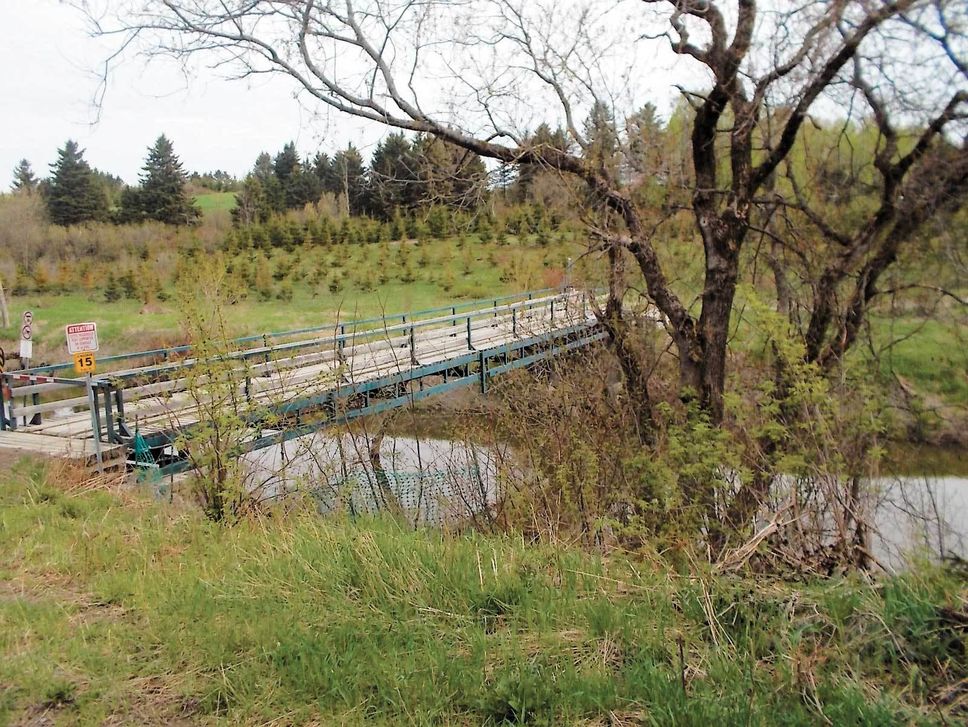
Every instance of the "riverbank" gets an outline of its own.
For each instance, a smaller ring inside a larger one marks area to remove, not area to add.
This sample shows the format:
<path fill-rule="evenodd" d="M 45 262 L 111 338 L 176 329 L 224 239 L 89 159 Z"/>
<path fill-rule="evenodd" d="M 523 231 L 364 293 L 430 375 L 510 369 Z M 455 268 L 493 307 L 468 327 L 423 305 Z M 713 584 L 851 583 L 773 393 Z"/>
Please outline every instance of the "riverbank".
<path fill-rule="evenodd" d="M 658 559 L 601 558 L 569 548 L 528 547 L 515 539 L 402 528 L 387 520 L 349 521 L 300 512 L 226 528 L 207 523 L 195 510 L 161 505 L 127 489 L 91 490 L 62 473 L 21 462 L 0 483 L 0 551 L 4 552 L 0 594 L 0 720 L 18 724 L 261 722 L 367 724 L 485 724 L 505 721 L 534 724 L 833 724 L 960 723 L 966 715 L 968 593 L 962 580 L 929 568 L 873 585 L 859 579 L 790 583 L 717 576 L 702 569 L 677 574 Z"/>

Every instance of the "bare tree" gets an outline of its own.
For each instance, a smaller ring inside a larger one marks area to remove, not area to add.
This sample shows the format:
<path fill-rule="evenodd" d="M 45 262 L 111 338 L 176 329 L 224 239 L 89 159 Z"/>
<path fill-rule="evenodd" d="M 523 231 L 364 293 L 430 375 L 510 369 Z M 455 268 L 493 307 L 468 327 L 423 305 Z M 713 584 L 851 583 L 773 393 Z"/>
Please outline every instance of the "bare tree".
<path fill-rule="evenodd" d="M 542 166 L 580 178 L 597 201 L 612 211 L 622 224 L 603 235 L 608 247 L 623 248 L 633 255 L 652 301 L 664 313 L 679 355 L 682 388 L 697 393 L 714 421 L 722 419 L 728 328 L 740 267 L 740 254 L 770 181 L 793 149 L 813 109 L 857 93 L 882 132 L 877 158 L 883 204 L 854 234 L 829 229 L 802 204 L 803 212 L 841 246 L 818 285 L 806 337 L 810 357 L 829 365 L 852 343 L 878 280 L 906 240 L 939 208 L 963 204 L 967 168 L 964 134 L 966 99 L 965 9 L 961 3 L 938 0 L 813 0 L 782 11 L 750 1 L 648 0 L 616 4 L 582 3 L 559 9 L 504 0 L 459 3 L 409 0 L 322 1 L 163 0 L 127 3 L 114 19 L 95 18 L 96 32 L 121 35 L 124 49 L 139 41 L 149 51 L 187 60 L 199 54 L 237 74 L 281 73 L 292 78 L 312 98 L 333 109 L 401 129 L 427 133 L 503 163 Z M 695 108 L 690 144 L 694 176 L 691 205 L 706 262 L 698 315 L 673 293 L 652 243 L 652 231 L 618 172 L 580 152 L 590 147 L 576 121 L 580 107 L 617 101 L 614 80 L 643 78 L 651 70 L 647 61 L 618 72 L 609 49 L 624 41 L 633 56 L 643 44 L 664 43 L 683 59 L 681 76 L 705 79 L 685 93 Z M 528 146 L 513 119 L 522 112 L 522 95 L 534 91 L 536 101 L 556 100 L 559 117 L 579 151 Z M 613 301 L 605 321 L 622 351 L 621 301 Z M 855 285 L 847 303 L 835 311 L 834 290 L 849 277 Z M 915 146 L 900 144 L 899 124 L 922 129 Z M 923 62 L 913 80 L 905 59 Z M 668 23 L 668 32 L 656 32 L 656 21 Z"/>

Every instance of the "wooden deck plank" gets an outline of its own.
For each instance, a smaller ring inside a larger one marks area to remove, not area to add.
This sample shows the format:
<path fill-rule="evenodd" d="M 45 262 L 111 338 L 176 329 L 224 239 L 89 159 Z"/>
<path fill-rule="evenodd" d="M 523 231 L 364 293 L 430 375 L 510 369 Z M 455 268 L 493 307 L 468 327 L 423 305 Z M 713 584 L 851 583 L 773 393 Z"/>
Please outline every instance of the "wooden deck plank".
<path fill-rule="evenodd" d="M 582 323 L 593 324 L 594 318 L 582 303 L 581 294 L 574 293 L 564 296 L 550 296 L 532 301 L 530 307 L 516 304 L 470 312 L 471 350 L 467 345 L 467 321 L 455 325 L 449 317 L 393 324 L 360 331 L 339 349 L 332 337 L 321 337 L 240 352 L 236 356 L 262 352 L 269 356 L 291 350 L 291 354 L 266 361 L 239 363 L 240 376 L 248 375 L 250 396 L 253 402 L 279 403 L 321 394 L 349 384 L 357 384 L 410 370 L 416 366 L 438 363 L 482 350 L 498 348 L 526 338 L 543 335 Z M 124 390 L 126 423 L 133 428 L 136 420 L 142 433 L 165 430 L 197 422 L 199 418 L 198 404 L 185 392 L 186 378 L 177 376 L 167 381 L 150 381 Z M 65 416 L 49 416 L 40 425 L 18 426 L 17 434 L 33 434 L 50 440 L 85 441 L 93 447 L 89 410 L 85 407 Z M 168 371 L 176 372 L 192 359 L 170 364 Z M 321 348 L 307 351 L 300 343 Z M 555 304 L 553 319 L 551 308 L 552 300 Z"/>

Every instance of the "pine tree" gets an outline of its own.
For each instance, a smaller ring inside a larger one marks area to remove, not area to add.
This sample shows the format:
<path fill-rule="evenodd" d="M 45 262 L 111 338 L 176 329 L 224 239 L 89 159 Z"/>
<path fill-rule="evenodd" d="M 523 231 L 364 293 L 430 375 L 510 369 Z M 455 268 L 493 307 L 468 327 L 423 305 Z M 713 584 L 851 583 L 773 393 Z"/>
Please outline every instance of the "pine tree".
<path fill-rule="evenodd" d="M 69 139 L 63 148 L 58 151 L 58 160 L 51 165 L 52 176 L 47 187 L 46 202 L 50 219 L 54 224 L 63 225 L 77 224 L 85 221 L 102 220 L 107 217 L 108 209 L 106 196 L 103 188 L 97 181 L 91 168 L 83 157 L 83 152 L 75 141 Z"/>
<path fill-rule="evenodd" d="M 348 212 L 352 215 L 362 214 L 365 205 L 366 181 L 366 173 L 362 157 L 359 151 L 350 143 L 347 148 L 336 153 L 332 160 L 332 172 L 329 185 L 325 190 L 338 196 L 342 195 L 346 201 Z"/>
<path fill-rule="evenodd" d="M 170 141 L 162 134 L 149 149 L 141 177 L 141 188 L 139 198 L 140 210 L 144 218 L 176 225 L 197 223 L 200 213 L 188 196 L 186 190 L 186 175 Z"/>
<path fill-rule="evenodd" d="M 515 202 L 521 203 L 530 201 L 533 197 L 534 188 L 542 177 L 553 173 L 533 165 L 521 165 L 518 170 L 518 174 L 513 187 L 513 197 Z M 564 130 L 560 128 L 553 131 L 546 123 L 541 123 L 526 141 L 526 145 L 534 149 L 551 148 L 568 151 L 569 147 L 568 137 Z"/>
<path fill-rule="evenodd" d="M 397 210 L 411 209 L 419 204 L 420 196 L 417 162 L 412 144 L 406 138 L 403 133 L 389 135 L 378 144 L 371 158 L 368 191 L 368 208 L 373 215 L 384 220 L 390 220 Z"/>
<path fill-rule="evenodd" d="M 444 205 L 451 208 L 464 210 L 476 208 L 486 196 L 487 169 L 479 156 L 435 137 L 420 135 L 413 144 L 418 157 L 423 205 Z"/>
<path fill-rule="evenodd" d="M 584 154 L 585 158 L 594 165 L 613 173 L 618 162 L 616 158 L 619 146 L 618 135 L 612 111 L 606 104 L 597 100 L 593 105 L 585 122 L 583 131 L 588 145 Z"/>
<path fill-rule="evenodd" d="M 237 225 L 247 225 L 265 221 L 269 218 L 271 211 L 261 182 L 255 174 L 249 174 L 243 182 L 240 191 L 235 194 L 236 206 L 232 211 L 232 218 Z"/>
<path fill-rule="evenodd" d="M 38 183 L 30 164 L 27 159 L 22 159 L 15 168 L 12 189 L 15 193 L 22 193 L 31 194 L 36 190 Z"/>
<path fill-rule="evenodd" d="M 282 152 L 276 155 L 273 164 L 274 174 L 284 186 L 290 177 L 295 173 L 300 161 L 293 141 L 284 145 Z"/>

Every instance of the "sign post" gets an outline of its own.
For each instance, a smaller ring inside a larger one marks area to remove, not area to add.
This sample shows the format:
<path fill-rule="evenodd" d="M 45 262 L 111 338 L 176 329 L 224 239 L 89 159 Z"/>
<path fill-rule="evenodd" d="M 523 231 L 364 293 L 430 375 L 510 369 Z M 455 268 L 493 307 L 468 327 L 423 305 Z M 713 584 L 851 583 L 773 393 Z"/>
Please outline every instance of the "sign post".
<path fill-rule="evenodd" d="M 66 334 L 69 353 L 73 356 L 75 372 L 86 374 L 86 385 L 92 425 L 92 430 L 94 435 L 95 453 L 99 471 L 103 471 L 103 463 L 97 413 L 97 404 L 94 392 L 92 374 L 95 370 L 96 364 L 95 354 L 99 348 L 96 323 L 91 322 L 66 325 Z"/>
<path fill-rule="evenodd" d="M 22 315 L 20 349 L 20 356 L 22 364 L 22 368 L 29 368 L 29 363 L 32 356 L 32 328 L 33 316 L 32 311 L 27 310 Z"/>

